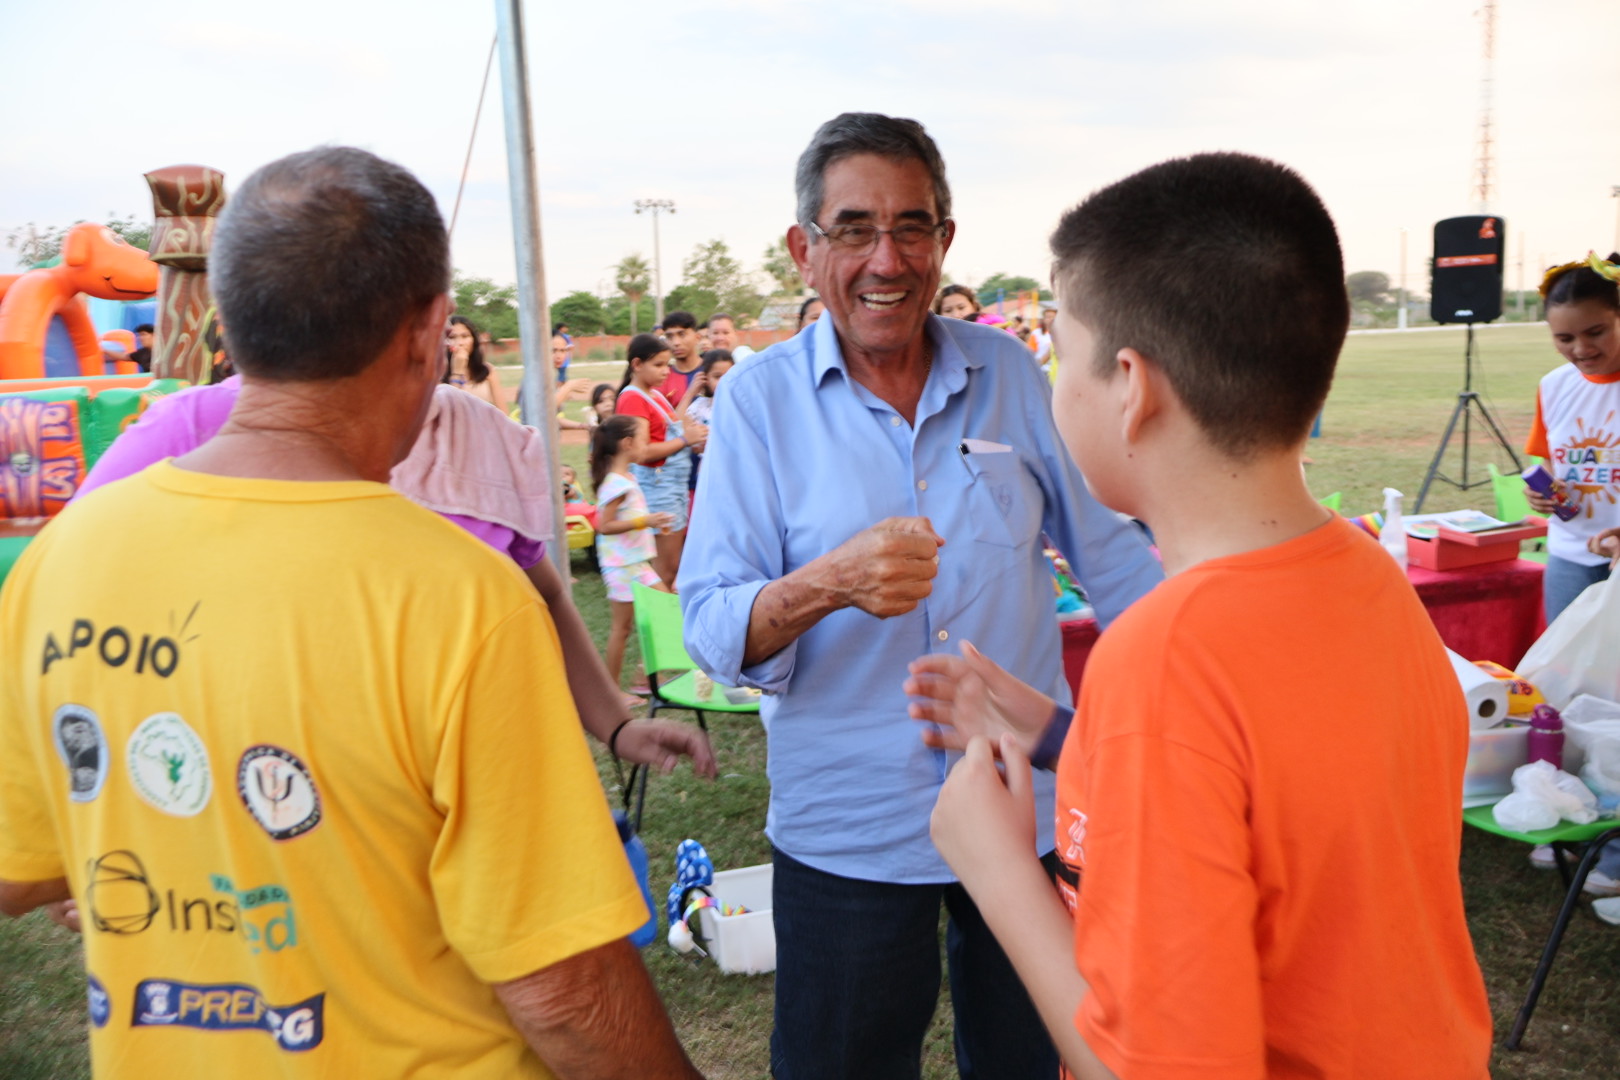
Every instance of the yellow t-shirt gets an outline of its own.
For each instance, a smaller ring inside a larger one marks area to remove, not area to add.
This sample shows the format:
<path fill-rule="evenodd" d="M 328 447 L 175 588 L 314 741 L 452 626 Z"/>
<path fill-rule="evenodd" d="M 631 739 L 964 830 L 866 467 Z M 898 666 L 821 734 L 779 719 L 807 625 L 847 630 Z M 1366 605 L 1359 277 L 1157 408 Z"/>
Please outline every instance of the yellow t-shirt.
<path fill-rule="evenodd" d="M 227 479 L 183 471 L 166 461 L 70 506 L 23 555 L 0 599 L 0 879 L 35 882 L 66 874 L 80 903 L 90 984 L 91 1050 L 98 1077 L 509 1077 L 550 1075 L 523 1043 L 488 984 L 521 976 L 629 934 L 647 918 L 569 699 L 556 634 L 534 592 L 511 562 L 380 484 Z"/>

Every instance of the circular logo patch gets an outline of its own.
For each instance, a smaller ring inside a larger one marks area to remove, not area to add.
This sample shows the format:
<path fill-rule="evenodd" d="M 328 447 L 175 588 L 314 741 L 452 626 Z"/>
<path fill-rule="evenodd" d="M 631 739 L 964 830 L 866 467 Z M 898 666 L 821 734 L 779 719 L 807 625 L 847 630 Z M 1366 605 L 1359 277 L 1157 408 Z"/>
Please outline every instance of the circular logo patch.
<path fill-rule="evenodd" d="M 92 973 L 87 976 L 88 1009 L 91 1022 L 97 1029 L 105 1026 L 111 1014 L 111 1005 L 110 998 L 104 987 Z"/>
<path fill-rule="evenodd" d="M 95 713 L 83 706 L 68 704 L 57 709 L 52 719 L 52 735 L 54 744 L 67 769 L 70 800 L 78 802 L 89 802 L 99 795 L 105 782 L 109 761 L 105 736 Z"/>
<path fill-rule="evenodd" d="M 137 792 L 146 802 L 163 812 L 182 817 L 194 816 L 206 806 L 212 791 L 211 773 L 206 750 L 201 740 L 177 713 L 156 713 L 142 722 L 131 735 L 126 756 L 128 769 Z"/>
<path fill-rule="evenodd" d="M 315 827 L 322 818 L 319 794 L 308 769 L 298 757 L 283 748 L 271 745 L 256 745 L 246 750 L 240 759 L 237 780 L 239 794 L 248 811 L 272 839 L 280 841 L 298 836 Z"/>

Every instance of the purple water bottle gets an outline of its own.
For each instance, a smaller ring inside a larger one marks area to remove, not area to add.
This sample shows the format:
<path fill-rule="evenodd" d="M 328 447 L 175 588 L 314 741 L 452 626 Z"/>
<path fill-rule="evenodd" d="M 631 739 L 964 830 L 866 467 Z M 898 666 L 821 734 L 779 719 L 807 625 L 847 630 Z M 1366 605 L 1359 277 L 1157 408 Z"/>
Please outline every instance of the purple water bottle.
<path fill-rule="evenodd" d="M 1561 770 L 1564 735 L 1560 713 L 1551 706 L 1543 704 L 1535 707 L 1532 713 L 1527 741 L 1527 763 L 1544 760 Z"/>

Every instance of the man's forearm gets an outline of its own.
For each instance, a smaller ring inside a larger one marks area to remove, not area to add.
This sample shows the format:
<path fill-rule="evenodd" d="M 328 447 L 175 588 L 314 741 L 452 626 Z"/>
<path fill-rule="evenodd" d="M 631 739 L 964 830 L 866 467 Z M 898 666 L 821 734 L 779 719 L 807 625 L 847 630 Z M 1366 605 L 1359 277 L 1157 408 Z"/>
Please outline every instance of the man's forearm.
<path fill-rule="evenodd" d="M 768 584 L 756 596 L 751 609 L 743 660 L 744 667 L 759 663 L 785 648 L 827 615 L 849 605 L 835 584 L 828 580 L 828 555 L 822 557 Z"/>
<path fill-rule="evenodd" d="M 601 743 L 606 744 L 615 728 L 629 717 L 623 698 L 596 649 L 578 610 L 564 593 L 560 576 L 548 557 L 525 572 L 547 604 L 559 638 L 569 689 L 578 710 L 583 727 Z"/>
<path fill-rule="evenodd" d="M 0 913 L 12 917 L 20 917 L 45 904 L 71 899 L 72 895 L 67 879 L 63 877 L 44 881 L 28 882 L 0 881 Z"/>
<path fill-rule="evenodd" d="M 560 1080 L 702 1080 L 681 1047 L 638 953 L 628 941 L 619 940 L 564 960 L 548 968 L 494 988 L 521 1035 Z"/>

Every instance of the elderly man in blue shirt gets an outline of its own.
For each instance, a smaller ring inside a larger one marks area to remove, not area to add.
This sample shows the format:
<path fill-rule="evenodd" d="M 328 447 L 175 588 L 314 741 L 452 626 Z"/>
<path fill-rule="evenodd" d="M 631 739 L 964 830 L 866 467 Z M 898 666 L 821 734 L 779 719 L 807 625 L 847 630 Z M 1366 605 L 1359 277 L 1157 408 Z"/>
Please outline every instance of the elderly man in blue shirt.
<path fill-rule="evenodd" d="M 929 815 L 955 755 L 924 745 L 902 689 L 910 660 L 972 642 L 1025 681 L 1062 701 L 1066 692 L 1052 583 L 1041 549 L 1044 530 L 1069 557 L 1104 624 L 1162 579 L 1140 532 L 1093 500 L 1055 431 L 1047 385 L 1016 338 L 992 327 L 934 317 L 929 311 L 954 232 L 943 161 L 920 124 L 873 114 L 843 114 L 820 128 L 797 164 L 797 219 L 786 239 L 807 285 L 820 292 L 828 318 L 737 366 L 719 387 L 716 409 L 727 417 L 708 449 L 680 580 L 687 649 L 714 679 L 763 689 L 762 717 L 768 733 L 777 967 L 772 1069 L 777 1080 L 916 1077 L 939 986 L 938 920 L 944 903 L 958 1066 L 963 1077 L 1024 1079 L 1056 1076 L 1058 1058 L 1012 967 L 929 839 Z M 1052 777 L 1038 780 L 1039 854 L 1052 852 Z"/>

